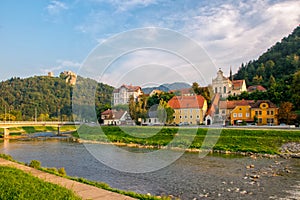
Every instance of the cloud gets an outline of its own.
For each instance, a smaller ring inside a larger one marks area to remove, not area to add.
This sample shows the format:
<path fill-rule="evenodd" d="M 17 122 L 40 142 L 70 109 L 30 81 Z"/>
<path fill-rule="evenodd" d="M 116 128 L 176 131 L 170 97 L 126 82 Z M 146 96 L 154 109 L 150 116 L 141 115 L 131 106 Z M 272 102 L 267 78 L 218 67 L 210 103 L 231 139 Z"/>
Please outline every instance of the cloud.
<path fill-rule="evenodd" d="M 50 15 L 56 15 L 60 13 L 60 12 L 64 10 L 68 10 L 68 6 L 64 3 L 56 0 L 52 0 L 54 1 L 51 1 L 49 5 L 46 8 L 46 9 Z"/>
<path fill-rule="evenodd" d="M 132 1 L 121 1 L 111 0 L 107 1 L 99 0 L 93 0 L 101 3 L 108 2 L 110 9 L 93 10 L 87 17 L 85 21 L 77 27 L 77 30 L 90 34 L 99 42 L 104 41 L 108 37 L 115 34 L 132 29 L 152 26 L 156 27 L 167 28 L 178 31 L 195 40 L 206 50 L 216 65 L 222 68 L 225 73 L 229 72 L 230 65 L 235 72 L 242 62 L 247 62 L 256 58 L 281 39 L 289 34 L 299 24 L 300 18 L 300 4 L 298 0 L 262 0 L 240 1 L 227 0 L 211 1 L 207 0 L 199 1 L 165 1 L 161 2 L 154 0 L 144 1 L 140 0 Z"/>

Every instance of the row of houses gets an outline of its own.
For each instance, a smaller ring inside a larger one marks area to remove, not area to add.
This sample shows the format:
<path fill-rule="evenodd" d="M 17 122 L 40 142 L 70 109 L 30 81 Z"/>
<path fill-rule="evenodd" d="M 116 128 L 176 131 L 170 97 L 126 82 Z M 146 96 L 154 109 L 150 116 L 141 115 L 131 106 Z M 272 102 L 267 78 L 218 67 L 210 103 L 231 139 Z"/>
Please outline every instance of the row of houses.
<path fill-rule="evenodd" d="M 213 89 L 214 95 L 209 109 L 206 99 L 202 96 L 193 94 L 191 88 L 184 89 L 180 92 L 180 96 L 175 96 L 167 103 L 174 111 L 174 118 L 173 123 L 178 124 L 189 124 L 193 125 L 204 124 L 208 125 L 217 124 L 226 124 L 224 123 L 235 125 L 242 123 L 255 123 L 259 125 L 274 125 L 278 124 L 277 116 L 278 112 L 278 109 L 275 104 L 267 100 L 260 100 L 256 101 L 250 100 L 230 101 L 224 100 L 230 95 L 238 95 L 247 90 L 245 80 L 231 80 L 225 77 L 221 69 L 218 70 L 216 78 L 212 80 L 211 88 Z M 112 105 L 127 104 L 131 95 L 136 101 L 143 93 L 141 86 L 123 85 L 113 91 L 113 98 Z M 127 111 L 108 110 L 102 113 L 102 119 L 105 125 L 129 125 L 134 124 Z M 142 124 L 162 124 L 158 118 L 155 111 L 149 111 L 149 115 L 147 119 L 143 119 Z M 250 86 L 247 91 L 251 92 L 256 90 L 265 91 L 265 89 L 261 86 Z M 149 95 L 159 94 L 162 91 L 154 90 Z"/>

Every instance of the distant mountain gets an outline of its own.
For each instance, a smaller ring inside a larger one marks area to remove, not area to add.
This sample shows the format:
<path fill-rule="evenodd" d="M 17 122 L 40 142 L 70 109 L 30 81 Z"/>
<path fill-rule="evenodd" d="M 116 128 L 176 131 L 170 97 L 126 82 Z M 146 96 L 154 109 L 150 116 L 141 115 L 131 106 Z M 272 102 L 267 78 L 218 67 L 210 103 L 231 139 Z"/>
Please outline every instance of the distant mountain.
<path fill-rule="evenodd" d="M 149 94 L 151 91 L 157 89 L 155 90 L 160 90 L 164 92 L 169 92 L 171 90 L 178 90 L 186 88 L 191 88 L 191 85 L 188 84 L 183 82 L 174 82 L 176 83 L 172 83 L 168 84 L 170 83 L 163 84 L 157 87 L 152 87 L 142 88 L 142 89 L 145 94 Z"/>

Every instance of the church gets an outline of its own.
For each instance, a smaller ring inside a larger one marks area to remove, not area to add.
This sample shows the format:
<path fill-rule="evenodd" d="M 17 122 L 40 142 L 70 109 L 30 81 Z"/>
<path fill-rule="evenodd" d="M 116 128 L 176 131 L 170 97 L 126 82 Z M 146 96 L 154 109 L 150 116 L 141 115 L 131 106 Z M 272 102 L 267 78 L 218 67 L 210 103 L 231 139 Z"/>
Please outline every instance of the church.
<path fill-rule="evenodd" d="M 221 98 L 226 98 L 231 95 L 236 96 L 236 95 L 240 95 L 242 92 L 247 91 L 247 89 L 245 80 L 234 80 L 233 81 L 231 69 L 230 72 L 230 77 L 228 78 L 223 75 L 223 72 L 220 68 L 217 73 L 217 77 L 212 80 L 212 87 L 215 94 L 219 94 Z"/>

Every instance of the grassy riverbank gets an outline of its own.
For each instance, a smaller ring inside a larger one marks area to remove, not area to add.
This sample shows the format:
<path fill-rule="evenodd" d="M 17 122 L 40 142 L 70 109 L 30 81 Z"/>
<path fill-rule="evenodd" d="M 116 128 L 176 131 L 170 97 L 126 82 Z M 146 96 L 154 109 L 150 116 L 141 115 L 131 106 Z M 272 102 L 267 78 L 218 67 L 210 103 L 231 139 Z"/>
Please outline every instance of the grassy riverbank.
<path fill-rule="evenodd" d="M 0 166 L 0 199 L 65 199 L 70 200 L 75 199 L 79 199 L 73 192 L 61 187 L 54 184 L 49 183 L 50 185 L 41 185 L 44 183 L 48 183 L 44 181 L 25 173 L 24 172 L 14 168 Z M 53 168 L 49 168 L 41 167 L 41 162 L 34 160 L 27 165 L 29 166 L 48 173 L 72 180 L 89 185 L 91 185 L 102 189 L 121 194 L 132 197 L 137 199 L 146 200 L 170 200 L 170 197 L 158 197 L 144 194 L 140 194 L 130 191 L 125 191 L 117 189 L 111 187 L 107 184 L 102 182 L 92 181 L 83 178 L 73 177 L 67 176 L 64 168 L 59 169 Z M 25 164 L 15 160 L 9 155 L 4 154 L 0 154 L 0 158 L 3 158 L 10 161 L 25 165 Z M 36 186 L 36 187 L 33 191 L 33 198 L 29 198 L 25 195 L 30 195 L 30 188 Z M 57 192 L 52 193 L 53 189 L 52 185 L 57 186 Z M 39 196 L 36 192 L 44 193 Z M 52 198 L 45 198 L 48 194 Z M 7 196 L 5 196 L 5 192 L 9 192 Z M 8 178 L 6 177 L 10 176 L 11 172 L 12 176 Z M 24 188 L 24 190 L 21 189 Z M 49 188 L 49 190 L 46 189 Z"/>
<path fill-rule="evenodd" d="M 208 129 L 204 128 L 195 129 L 191 128 L 181 128 L 178 133 L 179 128 L 164 128 L 160 129 L 159 127 L 122 127 L 122 130 L 118 127 L 95 127 L 81 126 L 79 130 L 80 136 L 76 133 L 72 134 L 84 140 L 90 140 L 102 142 L 111 142 L 131 144 L 137 144 L 141 145 L 159 147 L 167 145 L 175 138 L 177 139 L 172 142 L 172 147 L 180 147 L 178 148 L 186 147 L 191 139 L 193 141 L 190 146 L 191 149 L 200 149 L 205 138 L 213 140 L 218 139 L 217 143 L 214 145 L 213 150 L 229 151 L 236 152 L 251 152 L 256 153 L 279 154 L 280 147 L 285 143 L 292 142 L 300 142 L 300 131 L 296 130 L 261 130 L 239 129 L 222 129 L 220 134 L 220 129 L 210 129 L 209 133 L 207 134 Z M 211 144 L 207 143 L 206 146 L 201 147 L 204 149 L 209 149 Z M 146 137 L 152 134 L 154 135 L 150 137 Z M 100 134 L 100 132 L 104 132 L 105 134 Z"/>
<path fill-rule="evenodd" d="M 16 199 L 20 200 L 25 199 L 35 200 L 46 199 L 62 199 L 75 200 L 79 200 L 80 198 L 76 196 L 73 192 L 67 189 L 57 185 L 50 183 L 44 181 L 15 168 L 3 166 L 0 166 L 0 199 Z"/>

